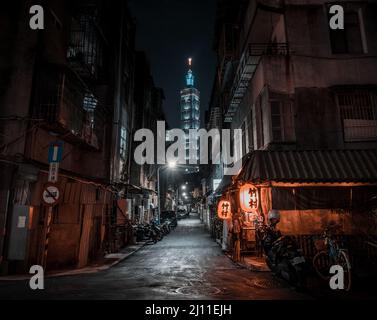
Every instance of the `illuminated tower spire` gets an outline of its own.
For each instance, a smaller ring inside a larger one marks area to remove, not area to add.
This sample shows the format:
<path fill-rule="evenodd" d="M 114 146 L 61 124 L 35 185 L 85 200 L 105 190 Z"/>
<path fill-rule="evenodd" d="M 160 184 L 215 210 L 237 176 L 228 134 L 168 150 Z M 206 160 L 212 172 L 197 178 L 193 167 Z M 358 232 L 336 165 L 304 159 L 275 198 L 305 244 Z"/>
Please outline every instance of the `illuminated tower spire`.
<path fill-rule="evenodd" d="M 194 86 L 194 76 L 192 70 L 192 58 L 188 58 L 188 70 L 186 76 L 186 84 L 185 88 L 181 90 L 180 94 L 181 98 L 180 100 L 181 114 L 181 128 L 185 131 L 187 139 L 185 145 L 186 156 L 186 160 L 190 160 L 191 164 L 195 164 L 199 158 L 199 143 L 196 144 L 196 152 L 192 150 L 192 147 L 190 143 L 190 129 L 199 129 L 200 125 L 200 92 Z"/>
<path fill-rule="evenodd" d="M 194 85 L 194 77 L 193 73 L 191 69 L 192 65 L 192 58 L 189 58 L 188 61 L 188 65 L 189 69 L 186 76 L 186 83 L 187 87 L 193 87 Z"/>

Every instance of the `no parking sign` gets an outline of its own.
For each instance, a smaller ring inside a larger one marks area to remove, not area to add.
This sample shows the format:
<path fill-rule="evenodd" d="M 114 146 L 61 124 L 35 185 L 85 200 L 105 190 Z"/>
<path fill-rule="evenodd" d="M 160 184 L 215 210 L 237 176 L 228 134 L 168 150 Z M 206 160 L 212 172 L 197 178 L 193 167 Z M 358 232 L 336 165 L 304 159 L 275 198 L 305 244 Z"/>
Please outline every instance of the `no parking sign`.
<path fill-rule="evenodd" d="M 50 206 L 50 207 L 54 206 L 59 202 L 61 194 L 59 187 L 57 185 L 50 183 L 48 183 L 44 186 L 42 194 L 42 199 L 45 205 Z"/>

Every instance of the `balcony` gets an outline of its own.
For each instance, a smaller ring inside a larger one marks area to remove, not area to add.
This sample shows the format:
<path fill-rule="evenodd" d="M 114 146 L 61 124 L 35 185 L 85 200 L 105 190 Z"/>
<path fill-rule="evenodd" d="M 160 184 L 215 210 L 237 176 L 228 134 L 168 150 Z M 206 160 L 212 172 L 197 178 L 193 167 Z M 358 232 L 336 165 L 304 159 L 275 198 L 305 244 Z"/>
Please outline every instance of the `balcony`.
<path fill-rule="evenodd" d="M 35 96 L 33 112 L 33 116 L 39 119 L 43 119 L 42 126 L 46 129 L 55 133 L 61 136 L 67 141 L 73 144 L 79 144 L 96 150 L 100 149 L 104 132 L 106 115 L 98 100 L 89 90 L 77 75 L 68 68 L 54 65 L 50 65 L 41 68 L 37 76 Z"/>
<path fill-rule="evenodd" d="M 289 52 L 287 43 L 249 43 L 242 55 L 236 72 L 230 92 L 229 99 L 227 103 L 227 108 L 225 108 L 225 115 L 224 122 L 231 122 L 236 111 L 242 101 L 244 96 L 248 89 L 251 80 L 254 74 L 262 56 L 286 56 Z"/>

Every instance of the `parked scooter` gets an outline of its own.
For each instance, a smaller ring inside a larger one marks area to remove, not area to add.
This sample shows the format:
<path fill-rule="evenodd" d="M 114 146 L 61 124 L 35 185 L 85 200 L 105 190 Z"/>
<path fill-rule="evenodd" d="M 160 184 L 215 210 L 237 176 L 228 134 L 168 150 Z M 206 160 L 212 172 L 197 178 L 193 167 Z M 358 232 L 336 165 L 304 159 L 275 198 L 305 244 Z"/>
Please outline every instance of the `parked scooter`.
<path fill-rule="evenodd" d="M 305 259 L 293 238 L 288 236 L 281 236 L 280 231 L 276 229 L 276 225 L 280 220 L 280 216 L 277 210 L 271 210 L 268 215 L 269 221 L 269 225 L 263 225 L 259 230 L 259 234 L 266 257 L 266 263 L 273 273 L 287 281 L 299 289 L 303 289 L 306 284 L 306 274 L 307 268 Z"/>
<path fill-rule="evenodd" d="M 162 240 L 162 239 L 164 235 L 162 230 L 160 226 L 158 226 L 153 220 L 151 223 L 151 227 L 152 231 L 156 233 L 156 237 L 158 241 Z"/>
<path fill-rule="evenodd" d="M 170 226 L 170 222 L 168 219 L 164 221 L 161 225 L 162 232 L 165 234 L 163 235 L 165 235 L 169 234 L 171 230 Z"/>
<path fill-rule="evenodd" d="M 136 237 L 136 241 L 139 242 L 144 241 L 146 237 L 146 232 L 145 227 L 141 224 L 136 224 L 138 225 L 133 225 L 133 230 Z"/>
<path fill-rule="evenodd" d="M 151 241 L 155 243 L 159 240 L 158 237 L 156 230 L 153 229 L 151 225 L 147 224 L 142 224 L 140 223 L 136 225 L 133 225 L 134 234 L 136 237 L 136 241 L 138 242 L 147 241 Z"/>
<path fill-rule="evenodd" d="M 148 226 L 148 240 L 152 241 L 154 244 L 158 241 L 160 240 L 159 237 L 158 232 L 154 229 L 152 224 L 151 224 L 149 225 Z"/>

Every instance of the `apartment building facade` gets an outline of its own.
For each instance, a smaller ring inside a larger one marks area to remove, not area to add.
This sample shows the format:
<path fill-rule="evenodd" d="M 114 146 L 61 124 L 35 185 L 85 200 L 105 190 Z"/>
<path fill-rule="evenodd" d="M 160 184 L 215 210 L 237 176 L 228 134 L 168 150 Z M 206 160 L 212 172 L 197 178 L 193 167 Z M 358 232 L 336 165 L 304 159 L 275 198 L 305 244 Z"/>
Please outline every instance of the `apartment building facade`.
<path fill-rule="evenodd" d="M 157 121 L 164 121 L 163 107 L 164 93 L 162 89 L 155 86 L 153 78 L 151 74 L 149 62 L 144 52 L 136 52 L 136 63 L 135 67 L 136 71 L 135 82 L 136 88 L 134 94 L 135 108 L 134 131 L 141 129 L 150 129 L 156 138 L 157 134 Z M 157 196 L 157 164 L 147 164 L 141 165 L 133 161 L 131 168 L 131 184 L 141 189 L 135 191 L 133 196 L 130 192 L 129 197 L 134 199 L 132 206 L 135 210 L 132 219 L 140 223 L 149 223 L 157 214 L 158 201 Z M 133 142 L 133 150 L 138 146 L 138 142 Z"/>
<path fill-rule="evenodd" d="M 45 1 L 41 4 L 44 12 L 44 30 L 32 30 L 29 26 L 31 6 L 37 3 L 26 0 L 3 4 L 0 14 L 3 28 L 0 32 L 1 45 L 0 56 L 1 91 L 0 96 L 1 132 L 0 143 L 1 153 L 0 168 L 1 174 L 0 229 L 1 269 L 2 273 L 26 272 L 31 265 L 38 264 L 45 265 L 48 270 L 84 266 L 111 250 L 112 227 L 116 222 L 116 203 L 122 185 L 129 183 L 133 110 L 134 48 L 134 25 L 125 2 L 117 4 L 104 1 Z M 49 180 L 49 148 L 57 142 L 62 149 L 58 180 L 54 183 L 60 192 L 59 201 L 50 211 L 43 199 L 42 194 Z"/>
<path fill-rule="evenodd" d="M 280 210 L 282 216 L 280 226 L 283 233 L 301 236 L 320 233 L 330 221 L 339 223 L 346 234 L 360 233 L 362 228 L 358 211 L 363 211 L 366 217 L 375 210 L 376 181 L 377 119 L 376 91 L 377 77 L 376 18 L 377 10 L 375 1 L 340 1 L 345 13 L 345 30 L 332 30 L 329 26 L 331 3 L 319 0 L 305 1 L 284 1 L 256 0 L 233 3 L 229 1 L 219 1 L 219 11 L 215 45 L 218 55 L 218 69 L 216 83 L 216 107 L 221 110 L 223 126 L 233 129 L 242 129 L 243 167 L 230 193 L 237 197 L 238 187 L 246 183 L 251 183 L 258 188 L 260 203 L 258 210 L 252 214 L 237 212 L 245 217 L 245 237 L 252 243 L 255 239 L 254 227 L 255 215 L 266 217 L 269 210 L 274 209 Z M 223 197 L 231 182 L 221 192 Z"/>

